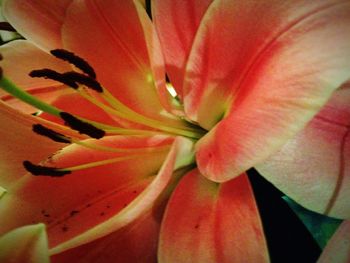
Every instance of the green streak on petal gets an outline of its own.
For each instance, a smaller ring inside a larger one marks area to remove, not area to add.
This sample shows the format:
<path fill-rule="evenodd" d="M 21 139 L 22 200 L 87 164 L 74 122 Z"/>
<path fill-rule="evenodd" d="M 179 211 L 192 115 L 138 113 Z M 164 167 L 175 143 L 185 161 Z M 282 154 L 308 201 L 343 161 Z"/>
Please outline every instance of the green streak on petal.
<path fill-rule="evenodd" d="M 313 212 L 309 210 L 304 208 L 298 204 L 288 197 L 284 196 L 283 198 L 303 223 L 312 235 L 315 240 L 323 250 L 328 241 L 332 236 L 337 229 L 340 224 L 341 224 L 342 220 L 333 218 Z"/>
<path fill-rule="evenodd" d="M 12 82 L 9 80 L 3 77 L 0 81 L 0 88 L 4 90 L 8 93 L 22 101 L 36 108 L 45 112 L 59 117 L 60 110 L 46 103 L 41 101 L 27 92 L 23 90 L 18 87 Z"/>
<path fill-rule="evenodd" d="M 4 188 L 0 186 L 0 199 L 6 194 L 7 190 Z"/>

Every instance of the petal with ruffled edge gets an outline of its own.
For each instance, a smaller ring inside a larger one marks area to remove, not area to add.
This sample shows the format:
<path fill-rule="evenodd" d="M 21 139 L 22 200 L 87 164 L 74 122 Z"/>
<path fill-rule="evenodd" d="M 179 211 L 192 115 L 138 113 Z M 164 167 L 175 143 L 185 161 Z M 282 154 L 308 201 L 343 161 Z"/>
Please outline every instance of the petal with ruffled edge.
<path fill-rule="evenodd" d="M 152 0 L 152 16 L 158 32 L 166 62 L 166 67 L 167 73 L 175 89 L 180 97 L 182 97 L 182 93 L 183 81 L 185 73 L 185 68 L 195 35 L 201 20 L 212 0 L 199 0 L 183 1 L 161 0 Z"/>
<path fill-rule="evenodd" d="M 343 218 L 350 218 L 350 208 L 349 204 L 350 196 L 350 84 L 335 92 L 331 99 L 318 115 L 294 138 L 289 141 L 275 154 L 262 163 L 256 166 L 259 172 L 285 193 L 300 204 L 308 208 L 318 212 L 327 214 L 331 216 Z"/>
<path fill-rule="evenodd" d="M 129 152 L 115 153 L 95 150 L 75 145 L 69 146 L 50 159 L 47 164 L 56 167 L 69 167 L 74 165 L 119 157 L 125 159 L 106 165 L 74 172 L 61 178 L 35 177 L 31 175 L 27 175 L 15 185 L 11 187 L 1 201 L 0 214 L 6 214 L 6 218 L 1 218 L 0 231 L 5 232 L 18 226 L 32 222 L 45 222 L 48 226 L 49 243 L 51 248 L 51 253 L 55 254 L 81 245 L 105 236 L 126 226 L 150 210 L 172 179 L 172 173 L 181 159 L 192 147 L 192 143 L 186 139 L 180 138 L 175 141 L 169 152 L 173 139 L 164 136 L 150 137 L 130 137 L 117 136 L 113 137 L 106 137 L 97 141 L 89 140 L 85 142 L 106 146 L 124 148 Z M 144 147 L 158 147 L 157 151 L 149 151 Z M 130 153 L 129 149 L 139 149 L 137 154 Z"/>
<path fill-rule="evenodd" d="M 5 263 L 17 262 L 36 263 L 49 263 L 50 261 L 49 257 L 47 237 L 44 224 L 36 224 L 38 225 L 33 225 L 21 227 L 3 235 L 0 239 L 0 262 Z"/>
<path fill-rule="evenodd" d="M 44 0 L 40 1 L 32 0 L 5 0 L 2 4 L 2 9 L 5 17 L 17 31 L 27 39 L 33 42 L 42 48 L 48 51 L 54 49 L 62 47 L 61 32 L 61 27 L 65 16 L 65 12 L 72 0 L 62 0 L 58 1 Z"/>
<path fill-rule="evenodd" d="M 168 263 L 175 262 L 214 262 L 268 262 L 268 254 L 263 231 L 253 194 L 246 175 L 241 176 L 233 180 L 220 185 L 206 179 L 196 170 L 186 175 L 181 181 L 173 193 L 167 206 L 161 228 L 159 251 L 159 261 Z"/>
<path fill-rule="evenodd" d="M 322 253 L 317 263 L 349 263 L 350 261 L 350 221 L 344 221 L 339 227 L 332 238 L 330 240 L 325 249 Z"/>
<path fill-rule="evenodd" d="M 40 78 L 33 78 L 29 77 L 29 73 L 33 70 L 39 69 L 48 68 L 61 72 L 71 71 L 70 65 L 57 59 L 36 47 L 30 42 L 26 40 L 16 40 L 1 46 L 0 49 L 0 53 L 3 58 L 0 62 L 0 67 L 2 68 L 4 76 L 13 82 L 19 87 L 34 95 L 48 103 L 49 103 L 55 98 L 60 95 L 73 92 L 70 89 L 66 88 L 61 84 L 51 80 Z M 0 98 L 5 101 L 10 105 L 27 113 L 31 113 L 36 112 L 34 108 L 9 95 L 0 88 Z"/>
<path fill-rule="evenodd" d="M 10 107 L 0 100 L 0 121 L 1 125 L 0 134 L 1 141 L 0 148 L 0 185 L 6 188 L 26 173 L 22 165 L 23 160 L 30 159 L 35 162 L 38 162 L 47 157 L 62 147 L 62 144 L 52 142 L 47 139 L 35 134 L 32 130 L 32 125 L 39 122 L 38 119 L 30 115 L 25 114 Z"/>
<path fill-rule="evenodd" d="M 180 121 L 175 120 L 164 111 L 159 99 L 156 86 L 157 83 L 164 83 L 165 75 L 162 76 L 163 80 L 154 78 L 159 76 L 159 74 L 153 74 L 156 69 L 162 71 L 160 61 L 149 61 L 154 58 L 153 51 L 147 49 L 154 47 L 146 41 L 152 39 L 156 42 L 156 37 L 149 36 L 145 38 L 145 34 L 150 33 L 150 30 L 144 30 L 145 16 L 140 17 L 140 12 L 146 12 L 143 7 L 139 7 L 140 3 L 138 1 L 110 0 L 89 0 L 87 1 L 76 1 L 69 7 L 63 28 L 63 39 L 65 48 L 69 49 L 85 59 L 91 64 L 96 71 L 98 79 L 105 88 L 109 90 L 112 94 L 131 109 L 143 115 L 170 123 L 177 123 Z"/>
<path fill-rule="evenodd" d="M 259 20 L 257 23 L 282 31 L 263 41 L 270 41 L 253 61 L 247 57 L 235 56 L 229 50 L 236 49 L 236 44 L 231 48 L 227 46 L 217 46 L 218 52 L 222 52 L 235 61 L 251 61 L 249 69 L 241 65 L 225 79 L 228 68 L 223 66 L 232 63 L 228 60 L 214 70 L 210 66 L 215 60 L 210 60 L 207 69 L 198 73 L 208 72 L 208 77 L 191 77 L 187 104 L 201 125 L 209 127 L 218 122 L 227 109 L 225 117 L 205 136 L 197 144 L 197 159 L 200 171 L 206 176 L 215 181 L 224 181 L 230 179 L 262 161 L 277 150 L 303 128 L 307 123 L 327 101 L 335 89 L 339 87 L 350 78 L 350 6 L 349 1 L 315 2 L 306 1 L 303 5 L 294 5 L 295 1 L 274 1 L 267 7 L 268 1 L 262 1 L 261 5 L 266 7 L 258 13 L 268 16 L 269 24 Z M 222 21 L 217 18 L 226 17 L 223 7 L 242 6 L 234 1 L 217 1 L 211 13 L 212 21 Z M 235 34 L 240 39 L 245 39 L 251 45 L 256 46 L 258 41 L 253 38 L 265 31 L 258 28 L 242 27 L 253 35 Z M 251 9 L 254 13 L 257 9 L 250 6 L 250 9 L 237 9 L 240 13 L 239 18 L 245 21 L 258 16 L 245 14 Z M 219 34 L 232 36 L 231 30 L 233 21 L 217 32 Z M 229 93 L 233 102 L 229 109 L 225 108 L 225 102 Z M 207 44 L 208 38 L 203 38 L 203 45 L 211 49 L 206 53 L 211 54 L 213 46 Z M 277 16 L 284 22 L 282 29 L 274 20 Z M 218 73 L 218 84 L 211 76 L 213 70 Z M 245 46 L 237 49 L 244 50 L 243 55 L 250 49 Z M 189 76 L 195 74 L 189 66 Z M 219 44 L 221 39 L 212 38 Z M 270 10 L 277 12 L 270 16 Z M 270 36 L 269 32 L 261 36 Z M 195 61 L 195 54 L 191 61 Z M 243 68 L 247 71 L 237 70 Z M 253 3 L 248 1 L 243 4 Z"/>

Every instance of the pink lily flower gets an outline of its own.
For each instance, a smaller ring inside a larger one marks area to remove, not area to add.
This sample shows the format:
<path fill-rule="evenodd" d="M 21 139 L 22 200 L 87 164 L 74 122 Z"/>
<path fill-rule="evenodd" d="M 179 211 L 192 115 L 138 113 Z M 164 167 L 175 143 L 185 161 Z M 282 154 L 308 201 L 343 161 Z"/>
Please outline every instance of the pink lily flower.
<path fill-rule="evenodd" d="M 148 17 L 143 0 L 64 0 L 60 1 L 4 0 L 3 5 L 4 16 L 26 40 L 17 40 L 0 47 L 2 70 L 0 112 L 1 138 L 0 161 L 0 261 L 31 262 L 160 262 L 268 262 L 269 258 L 263 231 L 253 193 L 244 171 L 254 166 L 269 180 L 300 204 L 312 210 L 339 218 L 350 219 L 349 157 L 350 97 L 348 82 L 350 78 L 350 2 L 337 0 L 309 1 L 250 1 L 218 0 L 184 1 L 152 0 L 152 20 Z M 338 234 L 335 240 L 345 239 L 345 234 Z M 173 89 L 177 92 L 176 99 L 168 91 Z M 336 250 L 328 248 L 325 258 Z M 345 255 L 350 246 L 342 246 Z M 171 84 L 164 79 L 167 73 Z"/>

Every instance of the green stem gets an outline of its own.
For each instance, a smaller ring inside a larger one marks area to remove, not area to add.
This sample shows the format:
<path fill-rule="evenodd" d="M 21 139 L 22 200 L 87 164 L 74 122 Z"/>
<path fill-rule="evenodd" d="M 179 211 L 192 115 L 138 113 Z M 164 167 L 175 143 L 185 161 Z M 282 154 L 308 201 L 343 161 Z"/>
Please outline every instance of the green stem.
<path fill-rule="evenodd" d="M 3 77 L 0 81 L 0 88 L 4 90 L 8 93 L 26 103 L 42 111 L 59 117 L 61 115 L 59 115 L 61 111 L 58 109 L 46 103 L 41 101 L 27 92 L 17 87 L 14 83 L 7 79 Z"/>

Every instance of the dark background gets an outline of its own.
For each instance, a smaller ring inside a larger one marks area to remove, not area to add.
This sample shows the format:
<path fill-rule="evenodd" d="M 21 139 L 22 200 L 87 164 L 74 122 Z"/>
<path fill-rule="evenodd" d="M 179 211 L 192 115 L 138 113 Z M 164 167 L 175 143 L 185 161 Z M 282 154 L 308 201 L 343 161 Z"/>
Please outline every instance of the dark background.
<path fill-rule="evenodd" d="M 256 170 L 252 169 L 247 172 L 252 184 L 256 199 L 259 209 L 265 232 L 265 234 L 269 249 L 271 261 L 273 263 L 287 263 L 291 262 L 306 263 L 311 263 L 316 262 L 321 252 L 321 250 L 309 232 L 293 211 L 289 207 L 287 203 L 282 198 L 283 194 L 270 183 L 263 178 Z"/>

